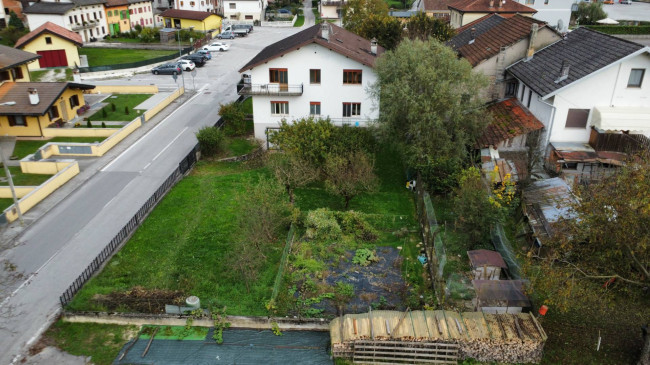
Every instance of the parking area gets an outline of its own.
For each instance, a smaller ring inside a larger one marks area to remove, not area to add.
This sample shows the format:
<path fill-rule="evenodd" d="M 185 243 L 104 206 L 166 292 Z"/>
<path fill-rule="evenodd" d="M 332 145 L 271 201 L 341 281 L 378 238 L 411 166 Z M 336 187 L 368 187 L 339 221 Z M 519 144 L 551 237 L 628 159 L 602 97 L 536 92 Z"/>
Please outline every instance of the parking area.
<path fill-rule="evenodd" d="M 616 2 L 611 5 L 603 4 L 603 8 L 607 13 L 609 18 L 617 20 L 650 21 L 650 3 L 647 3 L 635 1 L 630 5 L 627 5 L 618 3 L 618 0 L 613 0 Z"/>

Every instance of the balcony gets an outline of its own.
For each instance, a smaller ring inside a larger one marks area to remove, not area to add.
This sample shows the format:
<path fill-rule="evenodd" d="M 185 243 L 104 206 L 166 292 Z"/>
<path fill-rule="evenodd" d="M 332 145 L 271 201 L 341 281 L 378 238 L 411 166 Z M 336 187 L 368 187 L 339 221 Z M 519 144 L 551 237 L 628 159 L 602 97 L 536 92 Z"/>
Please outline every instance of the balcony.
<path fill-rule="evenodd" d="M 270 83 L 272 84 L 256 84 L 240 83 L 237 88 L 239 95 L 256 95 L 279 96 L 299 96 L 303 94 L 303 84 L 296 85 L 282 84 Z"/>
<path fill-rule="evenodd" d="M 99 23 L 96 21 L 92 20 L 88 22 L 79 23 L 75 24 L 71 24 L 71 30 L 73 31 L 77 31 L 85 29 L 90 29 L 96 27 Z"/>
<path fill-rule="evenodd" d="M 345 3 L 345 1 L 321 1 L 321 6 L 335 6 L 338 8 L 342 7 Z"/>

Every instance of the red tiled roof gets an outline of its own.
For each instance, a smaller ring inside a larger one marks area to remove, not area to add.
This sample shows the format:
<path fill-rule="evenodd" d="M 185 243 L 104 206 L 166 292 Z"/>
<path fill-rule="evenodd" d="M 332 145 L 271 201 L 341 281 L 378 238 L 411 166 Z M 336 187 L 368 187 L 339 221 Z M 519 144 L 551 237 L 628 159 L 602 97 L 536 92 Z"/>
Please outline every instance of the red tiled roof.
<path fill-rule="evenodd" d="M 238 72 L 242 72 L 249 70 L 261 64 L 303 47 L 308 44 L 315 43 L 356 61 L 362 64 L 370 67 L 374 67 L 375 61 L 385 50 L 380 46 L 377 47 L 377 54 L 370 53 L 370 41 L 333 24 L 327 23 L 329 27 L 329 40 L 322 38 L 321 24 L 317 24 L 268 46 L 261 51 L 243 67 Z"/>
<path fill-rule="evenodd" d="M 423 0 L 424 8 L 425 11 L 448 11 L 448 4 L 452 3 L 455 0 Z"/>
<path fill-rule="evenodd" d="M 92 85 L 64 82 L 6 82 L 0 85 L 0 103 L 5 103 L 5 105 L 0 105 L 0 115 L 20 115 L 39 116 L 45 114 L 67 88 L 86 90 L 96 88 Z M 28 90 L 33 88 L 37 90 L 40 100 L 38 104 L 34 105 L 30 103 Z M 16 103 L 12 105 L 6 105 L 7 101 Z"/>
<path fill-rule="evenodd" d="M 488 250 L 482 249 L 477 250 L 467 251 L 468 257 L 473 268 L 483 267 L 484 265 L 502 268 L 508 268 L 500 253 L 495 251 Z"/>
<path fill-rule="evenodd" d="M 22 48 L 27 43 L 41 35 L 43 33 L 49 33 L 60 37 L 66 39 L 75 44 L 82 47 L 83 42 L 81 36 L 78 34 L 60 26 L 48 21 L 39 27 L 20 38 L 18 40 L 15 45 L 16 48 Z"/>
<path fill-rule="evenodd" d="M 464 25 L 456 29 L 455 30 L 457 34 L 461 33 L 467 29 L 474 27 L 475 25 L 484 21 L 491 17 L 502 17 L 502 16 L 496 13 L 491 13 L 493 14 L 488 14 L 482 17 Z"/>
<path fill-rule="evenodd" d="M 499 7 L 499 0 L 463 0 L 459 0 L 449 4 L 448 7 L 465 13 L 528 13 L 533 14 L 538 11 L 534 9 L 519 3 L 512 0 L 503 0 L 504 2 Z M 490 1 L 492 1 L 492 6 L 490 6 Z"/>
<path fill-rule="evenodd" d="M 517 14 L 510 18 L 493 27 L 489 30 L 479 35 L 472 44 L 466 44 L 458 49 L 458 53 L 469 61 L 472 66 L 476 66 L 483 61 L 492 57 L 498 54 L 501 47 L 509 46 L 529 36 L 532 24 L 537 23 L 540 28 L 546 26 L 545 22 Z"/>
<path fill-rule="evenodd" d="M 107 0 L 105 6 L 108 7 L 112 7 L 123 6 L 128 5 L 128 0 Z"/>
<path fill-rule="evenodd" d="M 520 104 L 516 98 L 512 98 L 490 105 L 487 109 L 493 114 L 494 120 L 491 124 L 487 126 L 477 143 L 479 148 L 485 148 L 491 146 L 495 146 L 504 141 L 537 130 L 542 129 L 544 126 L 536 117 Z"/>
<path fill-rule="evenodd" d="M 217 15 L 209 12 L 194 11 L 186 10 L 173 9 L 169 9 L 160 14 L 160 16 L 165 17 L 178 18 L 194 20 L 202 21 L 211 15 Z"/>

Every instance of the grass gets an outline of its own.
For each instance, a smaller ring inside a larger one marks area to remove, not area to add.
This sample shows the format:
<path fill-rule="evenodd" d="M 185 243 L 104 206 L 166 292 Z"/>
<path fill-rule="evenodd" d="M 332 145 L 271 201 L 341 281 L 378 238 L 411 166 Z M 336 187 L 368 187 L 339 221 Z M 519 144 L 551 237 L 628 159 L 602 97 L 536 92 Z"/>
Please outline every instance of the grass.
<path fill-rule="evenodd" d="M 242 106 L 243 110 L 246 114 L 253 114 L 253 108 L 252 97 L 249 97 L 242 102 Z"/>
<path fill-rule="evenodd" d="M 4 210 L 14 204 L 13 199 L 7 198 L 0 198 L 0 212 L 3 212 Z"/>
<path fill-rule="evenodd" d="M 52 142 L 91 143 L 104 141 L 105 137 L 57 137 L 47 140 L 21 140 L 17 141 L 14 150 L 12 157 L 16 159 L 21 159 L 27 156 L 27 155 L 35 153 L 39 148 L 47 143 Z"/>
<path fill-rule="evenodd" d="M 43 340 L 47 346 L 52 342 L 58 347 L 68 353 L 78 356 L 92 356 L 91 361 L 97 365 L 107 365 L 111 364 L 123 346 L 133 334 L 137 331 L 137 327 L 133 326 L 126 326 L 107 324 L 83 323 L 70 323 L 59 320 L 51 326 L 45 334 Z"/>
<path fill-rule="evenodd" d="M 12 176 L 13 182 L 15 186 L 38 186 L 47 180 L 52 177 L 52 175 L 36 174 L 24 174 L 19 166 L 8 166 L 9 169 Z M 0 182 L 0 186 L 9 186 L 8 182 Z M 1 175 L 4 176 L 4 171 Z"/>
<path fill-rule="evenodd" d="M 57 69 L 40 70 L 34 71 L 30 71 L 30 78 L 32 82 L 47 81 L 53 81 L 60 82 L 69 81 L 73 81 L 73 70 L 69 68 L 59 68 Z M 49 73 L 55 78 L 53 80 L 49 79 L 45 80 L 45 75 Z"/>
<path fill-rule="evenodd" d="M 239 138 L 234 138 L 227 141 L 227 149 L 230 156 L 239 156 L 247 154 L 253 151 L 257 146 L 257 144 L 251 141 L 247 138 L 241 137 L 237 137 Z"/>
<path fill-rule="evenodd" d="M 164 50 L 129 49 L 109 48 L 80 48 L 79 53 L 88 56 L 88 60 L 89 66 L 102 66 L 119 64 L 130 63 L 147 60 L 158 57 L 173 55 L 177 55 L 178 51 Z"/>
<path fill-rule="evenodd" d="M 151 94 L 118 94 L 110 97 L 103 102 L 108 103 L 104 108 L 106 112 L 106 117 L 103 116 L 102 110 L 100 110 L 88 117 L 93 123 L 97 124 L 97 122 L 106 121 L 132 121 L 140 114 L 133 108 L 151 97 Z M 128 107 L 129 114 L 125 114 L 125 107 Z M 111 104 L 115 104 L 115 111 L 113 111 Z"/>
<path fill-rule="evenodd" d="M 237 236 L 237 215 L 239 211 L 237 196 L 245 192 L 250 180 L 268 173 L 265 169 L 250 169 L 239 163 L 208 163 L 201 161 L 196 165 L 191 174 L 178 183 L 156 208 L 125 246 L 108 263 L 103 272 L 89 281 L 68 307 L 73 310 L 106 310 L 105 306 L 93 299 L 97 294 L 108 294 L 114 291 L 126 291 L 135 286 L 141 286 L 147 289 L 161 288 L 182 291 L 185 295 L 197 295 L 207 308 L 212 305 L 227 306 L 228 314 L 263 315 L 267 313 L 264 304 L 271 294 L 271 288 L 276 273 L 282 246 L 268 255 L 257 280 L 248 293 L 245 284 L 228 264 L 232 251 L 231 243 Z M 123 312 L 129 308 L 120 308 Z"/>
<path fill-rule="evenodd" d="M 156 328 L 158 328 L 158 332 L 156 332 L 155 339 L 191 340 L 205 340 L 208 333 L 209 329 L 205 327 L 192 327 L 188 330 L 186 330 L 185 326 L 147 326 L 142 327 L 140 339 L 143 340 L 147 340 L 151 338 L 151 335 Z"/>
<path fill-rule="evenodd" d="M 295 23 L 294 22 L 294 27 L 302 27 L 304 24 L 304 15 L 298 15 L 298 16 Z"/>

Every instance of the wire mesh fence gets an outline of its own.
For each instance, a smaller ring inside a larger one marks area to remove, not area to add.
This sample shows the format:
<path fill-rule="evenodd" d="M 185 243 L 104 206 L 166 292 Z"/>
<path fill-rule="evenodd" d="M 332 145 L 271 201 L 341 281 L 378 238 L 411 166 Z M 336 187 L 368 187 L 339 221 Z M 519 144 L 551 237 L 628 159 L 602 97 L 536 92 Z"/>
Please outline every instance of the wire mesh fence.
<path fill-rule="evenodd" d="M 279 289 L 282 284 L 282 279 L 285 271 L 289 253 L 294 240 L 295 231 L 295 227 L 292 222 L 287 237 L 286 242 L 280 262 L 277 274 L 275 279 L 271 298 L 271 302 L 274 302 L 279 292 Z"/>
<path fill-rule="evenodd" d="M 128 63 L 117 64 L 100 66 L 82 67 L 78 68 L 80 73 L 95 72 L 116 70 L 134 68 L 145 66 L 157 63 L 171 60 L 179 57 L 179 52 L 174 52 L 169 55 L 156 57 L 145 60 Z M 192 51 L 193 47 L 187 47 L 180 50 L 180 54 L 188 54 Z"/>
<path fill-rule="evenodd" d="M 165 195 L 182 177 L 195 164 L 198 144 L 180 161 L 178 166 L 143 205 L 107 245 L 62 294 L 60 297 L 60 303 L 63 308 L 70 303 L 75 295 L 83 286 L 102 266 L 106 260 L 112 256 L 115 252 L 130 236 L 139 226 L 148 214 Z"/>
<path fill-rule="evenodd" d="M 510 275 L 513 279 L 522 279 L 521 274 L 521 268 L 514 252 L 514 250 L 504 231 L 502 224 L 496 224 L 491 231 L 491 238 L 495 248 L 502 256 L 508 267 Z"/>

